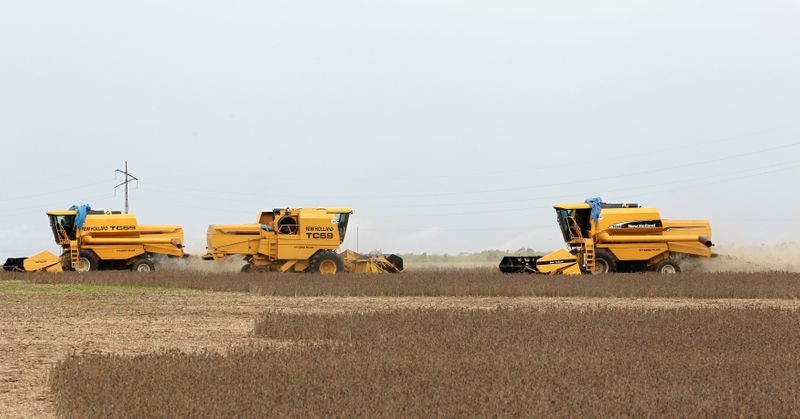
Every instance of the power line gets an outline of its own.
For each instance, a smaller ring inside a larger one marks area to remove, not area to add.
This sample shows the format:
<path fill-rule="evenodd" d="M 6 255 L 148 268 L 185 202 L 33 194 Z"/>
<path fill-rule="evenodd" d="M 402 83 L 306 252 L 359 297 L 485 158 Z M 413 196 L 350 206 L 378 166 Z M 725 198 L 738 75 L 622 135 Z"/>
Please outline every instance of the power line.
<path fill-rule="evenodd" d="M 751 168 L 741 171 L 737 174 L 729 176 L 712 175 L 705 177 L 661 182 L 648 185 L 641 185 L 602 190 L 602 192 L 624 192 L 645 189 L 636 195 L 650 195 L 655 193 L 675 190 L 676 186 L 671 186 L 666 188 L 662 186 L 686 183 L 683 188 L 690 188 L 700 186 L 705 186 L 756 177 L 800 168 L 800 161 L 781 163 L 777 169 L 774 165 Z M 507 213 L 531 211 L 535 207 L 529 206 L 512 208 L 494 208 L 475 211 L 455 212 L 440 212 L 406 213 L 402 215 L 414 217 L 416 216 L 435 217 L 468 216 L 490 213 Z M 532 202 L 563 199 L 564 193 L 558 195 L 540 196 L 521 202 Z M 383 214 L 383 217 L 371 217 L 374 218 L 395 217 L 395 214 Z M 741 174 L 769 168 L 774 168 L 770 170 L 746 174 Z M 708 183 L 707 178 L 719 178 Z M 537 209 L 545 206 L 536 206 Z M 510 203 L 515 201 L 507 201 Z"/>
<path fill-rule="evenodd" d="M 737 139 L 750 138 L 748 137 L 774 132 L 778 132 L 800 127 L 800 124 L 793 124 L 786 126 L 773 127 L 724 137 L 718 137 L 707 141 L 702 139 L 692 139 L 690 144 L 674 145 L 659 148 L 658 151 L 662 152 L 670 150 L 681 150 L 691 148 L 697 148 L 698 144 L 705 146 L 722 143 L 729 143 Z M 525 168 L 505 169 L 503 170 L 462 172 L 438 175 L 425 176 L 425 179 L 439 179 L 456 178 L 460 179 L 464 178 L 466 174 L 485 176 L 500 175 L 506 175 L 512 173 L 527 172 L 532 168 Z M 631 153 L 618 154 L 614 156 L 619 159 L 625 159 L 643 156 L 651 156 L 653 153 L 653 148 L 646 149 L 648 150 Z M 554 163 L 546 165 L 538 165 L 531 170 L 538 171 L 563 168 L 563 163 Z M 571 164 L 581 165 L 594 163 L 598 160 L 595 157 L 590 159 L 572 160 Z"/>
<path fill-rule="evenodd" d="M 119 187 L 124 185 L 125 201 L 125 214 L 128 214 L 129 210 L 129 190 L 128 185 L 130 182 L 135 180 L 137 183 L 137 188 L 139 179 L 129 173 L 128 168 L 128 163 L 129 162 L 125 161 L 125 170 L 115 169 L 115 174 L 120 173 L 124 175 L 125 180 L 119 184 L 114 187 L 115 191 Z"/>
<path fill-rule="evenodd" d="M 509 188 L 503 188 L 483 190 L 451 192 L 447 192 L 427 194 L 396 195 L 392 197 L 403 198 L 438 197 L 491 193 L 502 192 L 511 192 L 535 189 L 546 187 L 564 186 L 582 183 L 588 183 L 600 180 L 608 180 L 649 174 L 702 165 L 724 161 L 742 157 L 750 156 L 767 152 L 794 147 L 800 145 L 800 141 L 796 141 L 788 144 L 731 155 L 719 158 L 659 168 L 608 176 L 598 177 L 574 181 L 568 181 L 541 185 L 524 186 Z"/>
<path fill-rule="evenodd" d="M 33 198 L 38 198 L 47 196 L 60 194 L 66 191 L 73 191 L 83 189 L 90 187 L 100 185 L 106 182 L 93 182 L 95 183 L 86 184 L 72 187 L 68 188 L 64 188 L 52 189 L 41 193 L 30 195 L 16 196 L 12 198 L 7 198 L 0 200 L 0 202 L 7 202 L 23 200 Z"/>

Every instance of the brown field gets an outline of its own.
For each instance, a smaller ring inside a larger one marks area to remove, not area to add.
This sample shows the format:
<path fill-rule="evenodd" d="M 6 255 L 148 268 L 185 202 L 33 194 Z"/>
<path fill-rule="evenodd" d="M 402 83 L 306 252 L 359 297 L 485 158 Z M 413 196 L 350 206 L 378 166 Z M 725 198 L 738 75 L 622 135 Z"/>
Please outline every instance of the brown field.
<path fill-rule="evenodd" d="M 339 277 L 334 279 L 303 275 L 270 276 L 222 275 L 176 272 L 141 275 L 130 273 L 103 273 L 92 275 L 0 275 L 0 407 L 3 417 L 42 417 L 65 416 L 174 416 L 205 415 L 244 416 L 266 412 L 296 416 L 342 411 L 354 415 L 514 416 L 529 409 L 554 416 L 614 413 L 621 415 L 747 415 L 796 416 L 800 370 L 797 364 L 800 274 L 650 276 L 628 275 L 572 279 L 439 271 L 380 277 Z M 209 399 L 222 407 L 209 408 Z"/>
<path fill-rule="evenodd" d="M 141 286 L 241 292 L 270 296 L 340 296 L 415 297 L 419 296 L 576 297 L 697 298 L 747 298 L 792 299 L 800 298 L 800 273 L 684 273 L 679 275 L 639 274 L 589 275 L 577 277 L 529 275 L 505 275 L 493 270 L 479 269 L 475 270 L 431 270 L 408 272 L 398 275 L 349 274 L 332 277 L 304 274 L 277 274 L 204 273 L 189 271 L 156 272 L 149 274 L 132 274 L 128 272 L 107 272 L 89 275 L 74 273 L 51 275 L 0 274 L 0 278 L 24 279 L 37 284 L 72 284 Z"/>
<path fill-rule="evenodd" d="M 58 413 L 72 417 L 145 417 L 155 412 L 166 417 L 286 416 L 301 417 L 341 416 L 346 417 L 446 416 L 453 417 L 528 416 L 534 413 L 545 416 L 796 416 L 800 414 L 800 358 L 795 354 L 800 337 L 800 312 L 748 309 L 639 311 L 511 310 L 418 309 L 414 310 L 329 315 L 270 312 L 258 317 L 255 335 L 297 342 L 294 346 L 241 348 L 224 355 L 213 353 L 186 354 L 167 352 L 136 356 L 104 355 L 71 356 L 56 366 L 52 381 Z"/>

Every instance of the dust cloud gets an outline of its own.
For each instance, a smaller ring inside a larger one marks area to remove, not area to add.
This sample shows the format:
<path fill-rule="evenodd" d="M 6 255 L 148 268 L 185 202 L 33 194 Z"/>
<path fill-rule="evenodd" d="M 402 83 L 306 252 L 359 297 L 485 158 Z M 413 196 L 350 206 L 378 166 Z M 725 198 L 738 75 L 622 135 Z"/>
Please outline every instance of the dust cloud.
<path fill-rule="evenodd" d="M 246 264 L 242 258 L 234 256 L 228 257 L 221 261 L 207 260 L 203 260 L 200 256 L 194 255 L 188 255 L 182 258 L 160 258 L 157 260 L 158 266 L 157 270 L 164 271 L 193 271 L 207 273 L 223 273 L 240 272 L 241 268 Z"/>
<path fill-rule="evenodd" d="M 691 259 L 683 262 L 685 270 L 705 272 L 800 272 L 800 243 L 791 242 L 776 245 L 746 246 L 748 245 L 718 247 L 712 248 L 717 256 L 712 258 L 701 258 Z"/>

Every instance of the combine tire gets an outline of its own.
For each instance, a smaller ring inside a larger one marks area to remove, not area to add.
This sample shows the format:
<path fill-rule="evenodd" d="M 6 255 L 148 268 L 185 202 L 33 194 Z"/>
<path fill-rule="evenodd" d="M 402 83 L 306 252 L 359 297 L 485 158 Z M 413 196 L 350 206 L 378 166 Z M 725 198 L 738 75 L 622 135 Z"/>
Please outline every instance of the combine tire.
<path fill-rule="evenodd" d="M 138 259 L 131 264 L 130 269 L 135 272 L 150 272 L 155 271 L 155 264 L 151 260 L 144 258 L 140 258 L 142 259 Z"/>
<path fill-rule="evenodd" d="M 602 274 L 616 272 L 617 270 L 617 263 L 616 259 L 611 252 L 605 249 L 596 249 L 595 254 L 595 269 L 591 274 Z"/>
<path fill-rule="evenodd" d="M 251 268 L 249 272 L 252 272 L 258 274 L 263 274 L 271 272 L 271 270 L 269 266 L 255 266 Z"/>
<path fill-rule="evenodd" d="M 252 265 L 248 263 L 241 268 L 240 272 L 244 273 L 248 273 L 252 271 Z"/>
<path fill-rule="evenodd" d="M 342 258 L 334 252 L 329 250 L 325 250 L 314 255 L 311 259 L 307 272 L 324 274 L 327 275 L 333 275 L 344 271 L 344 264 Z"/>
<path fill-rule="evenodd" d="M 680 273 L 681 271 L 679 264 L 672 260 L 667 259 L 660 262 L 656 267 L 655 271 L 661 274 L 671 274 Z"/>
<path fill-rule="evenodd" d="M 71 266 L 71 261 L 68 253 L 66 256 L 66 262 L 69 268 L 77 272 L 81 272 L 96 271 L 99 269 L 99 260 L 97 256 L 92 252 L 87 250 L 81 250 L 79 253 L 79 265 L 74 267 Z"/>

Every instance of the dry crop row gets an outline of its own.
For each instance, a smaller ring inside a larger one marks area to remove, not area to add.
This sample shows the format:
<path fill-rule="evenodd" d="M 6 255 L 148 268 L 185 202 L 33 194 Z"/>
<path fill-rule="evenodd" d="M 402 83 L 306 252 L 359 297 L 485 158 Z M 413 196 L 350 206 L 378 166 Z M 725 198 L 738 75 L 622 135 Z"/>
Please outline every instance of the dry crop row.
<path fill-rule="evenodd" d="M 782 273 L 687 273 L 678 275 L 638 274 L 619 274 L 573 277 L 553 277 L 533 275 L 506 275 L 490 270 L 440 270 L 411 272 L 395 275 L 363 275 L 353 274 L 330 277 L 307 274 L 273 274 L 205 273 L 189 271 L 158 272 L 149 274 L 130 272 L 65 273 L 60 275 L 0 273 L 0 279 L 20 279 L 39 284 L 77 284 L 167 287 L 220 291 L 251 292 L 258 295 L 283 296 L 479 296 L 514 297 L 530 296 L 551 297 L 722 298 L 749 298 L 794 299 L 800 298 L 800 274 Z"/>
<path fill-rule="evenodd" d="M 256 320 L 255 333 L 271 340 L 294 341 L 295 345 L 236 349 L 227 354 L 166 352 L 134 357 L 96 354 L 73 355 L 56 365 L 51 380 L 59 415 L 69 417 L 253 417 L 276 416 L 299 417 L 339 416 L 350 417 L 447 416 L 451 417 L 590 416 L 756 416 L 788 417 L 800 415 L 800 359 L 796 356 L 800 339 L 800 312 L 746 309 L 638 311 L 500 310 L 419 309 L 401 311 L 324 315 L 266 312 Z"/>

